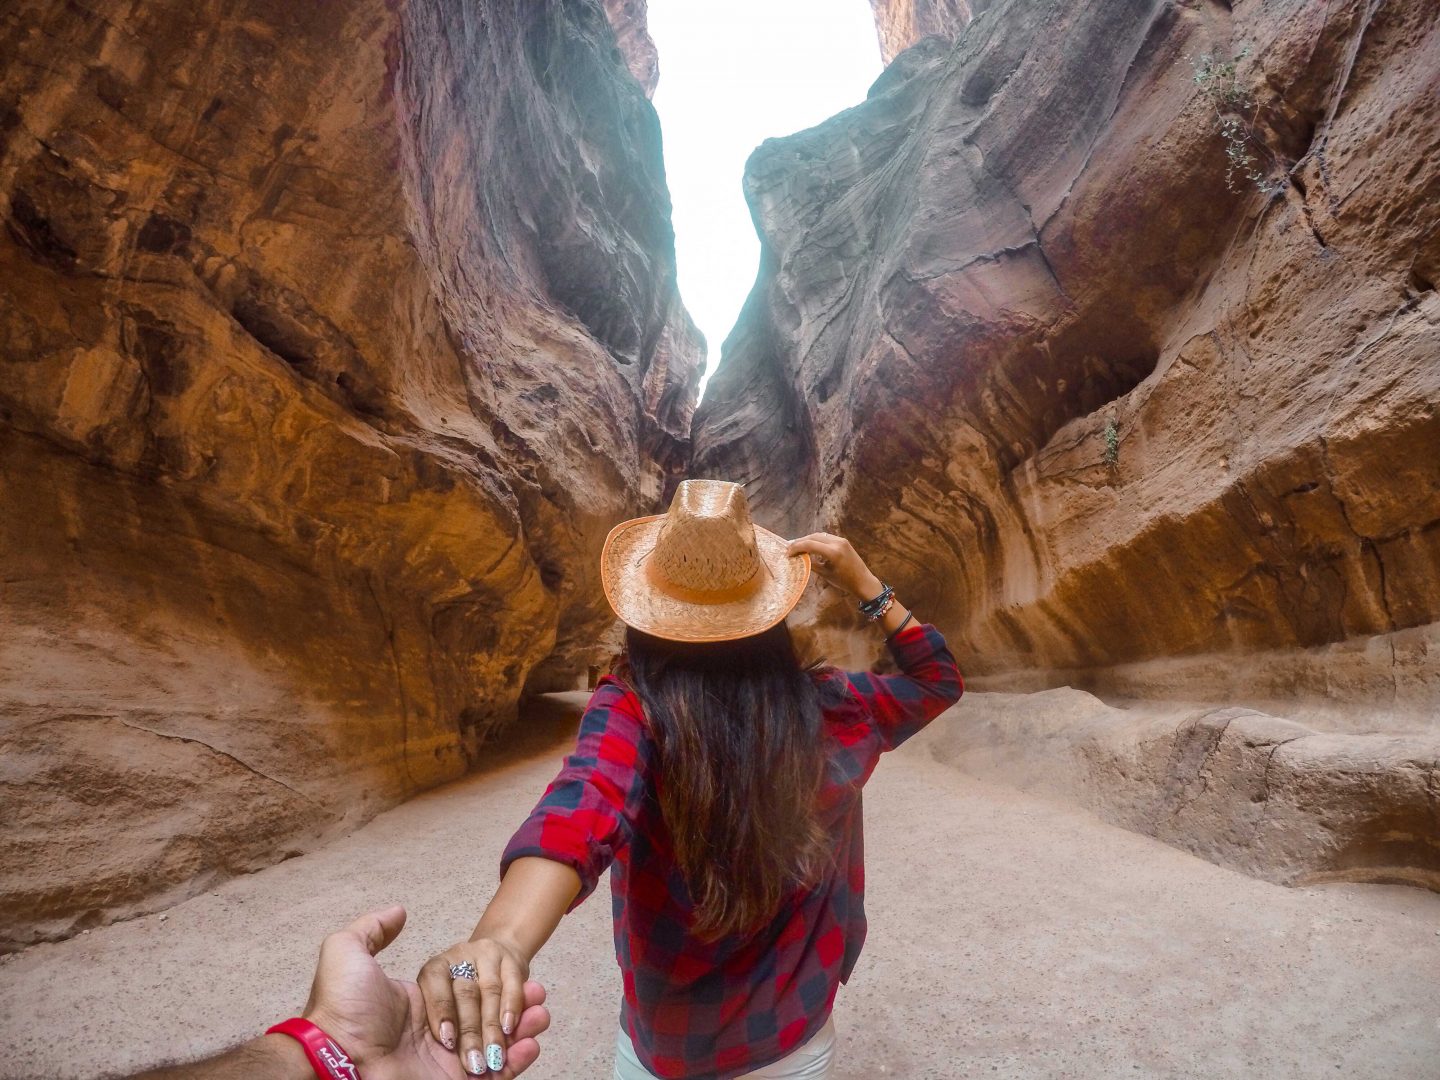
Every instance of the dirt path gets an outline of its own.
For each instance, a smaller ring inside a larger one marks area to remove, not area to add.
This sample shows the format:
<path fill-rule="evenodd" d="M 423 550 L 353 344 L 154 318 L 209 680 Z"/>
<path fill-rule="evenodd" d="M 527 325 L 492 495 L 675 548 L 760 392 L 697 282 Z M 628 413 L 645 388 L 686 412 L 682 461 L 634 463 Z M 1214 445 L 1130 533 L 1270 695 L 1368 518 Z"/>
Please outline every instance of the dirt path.
<path fill-rule="evenodd" d="M 1071 809 L 971 779 L 926 758 L 917 746 L 884 761 L 866 794 L 870 932 L 865 954 L 837 1005 L 844 1078 L 1077 1077 L 1312 1078 L 1411 1080 L 1440 1077 L 1440 896 L 1400 888 L 1351 886 L 1289 890 L 1243 877 Z M 555 748 L 413 800 L 326 848 L 230 883 L 160 915 L 94 931 L 61 944 L 36 946 L 0 965 L 0 1077 L 89 1077 L 209 1052 L 254 1034 L 302 1003 L 319 938 L 363 909 L 398 900 L 410 910 L 410 926 L 384 957 L 390 971 L 409 977 L 430 953 L 468 932 L 492 888 L 499 850 L 552 773 L 561 751 Z M 556 1016 L 535 1079 L 608 1075 L 620 989 L 610 942 L 608 901 L 603 889 L 562 926 L 536 964 Z"/>

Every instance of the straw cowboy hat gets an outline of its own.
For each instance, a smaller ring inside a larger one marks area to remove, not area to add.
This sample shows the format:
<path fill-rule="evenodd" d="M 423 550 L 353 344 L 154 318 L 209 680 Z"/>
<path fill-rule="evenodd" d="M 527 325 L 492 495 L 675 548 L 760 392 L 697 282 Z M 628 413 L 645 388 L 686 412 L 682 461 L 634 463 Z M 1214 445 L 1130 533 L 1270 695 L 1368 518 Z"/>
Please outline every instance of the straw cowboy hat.
<path fill-rule="evenodd" d="M 714 480 L 686 480 L 679 485 L 667 513 L 624 521 L 610 531 L 601 555 L 601 579 L 606 597 L 618 617 L 628 626 L 662 639 L 692 642 L 725 641 L 757 634 L 777 624 L 793 609 L 804 591 L 810 572 L 809 555 L 787 556 L 787 540 L 752 523 L 745 493 L 739 484 Z"/>

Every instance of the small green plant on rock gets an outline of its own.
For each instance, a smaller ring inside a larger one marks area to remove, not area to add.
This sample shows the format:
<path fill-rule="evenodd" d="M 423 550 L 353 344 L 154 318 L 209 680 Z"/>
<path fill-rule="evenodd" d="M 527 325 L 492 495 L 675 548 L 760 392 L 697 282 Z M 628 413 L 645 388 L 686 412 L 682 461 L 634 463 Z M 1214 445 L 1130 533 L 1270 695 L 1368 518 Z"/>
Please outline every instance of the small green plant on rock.
<path fill-rule="evenodd" d="M 1103 430 L 1103 435 L 1105 443 L 1104 459 L 1107 465 L 1113 469 L 1118 466 L 1119 442 L 1117 425 L 1113 419 L 1108 419 Z"/>
<path fill-rule="evenodd" d="M 1239 82 L 1237 64 L 1249 55 L 1250 49 L 1247 44 L 1230 60 L 1221 60 L 1212 54 L 1190 57 L 1194 70 L 1194 80 L 1212 105 L 1225 146 L 1227 161 L 1226 182 L 1229 190 L 1241 191 L 1240 178 L 1247 179 L 1265 195 L 1270 196 L 1283 191 L 1285 182 L 1271 178 L 1263 172 L 1251 150 L 1252 144 L 1268 157 L 1274 157 L 1255 132 L 1254 119 L 1258 107 L 1252 93 Z"/>

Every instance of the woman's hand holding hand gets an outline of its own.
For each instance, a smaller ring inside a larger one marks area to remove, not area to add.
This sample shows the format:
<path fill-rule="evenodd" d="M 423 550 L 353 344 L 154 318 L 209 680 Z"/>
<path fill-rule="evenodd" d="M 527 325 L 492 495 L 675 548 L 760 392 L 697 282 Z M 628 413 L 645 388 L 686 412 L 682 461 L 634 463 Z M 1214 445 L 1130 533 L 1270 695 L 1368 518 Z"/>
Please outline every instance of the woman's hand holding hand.
<path fill-rule="evenodd" d="M 516 1023 L 525 1010 L 525 989 L 530 962 L 520 949 L 496 938 L 478 937 L 455 945 L 432 958 L 421 970 L 418 980 L 431 1033 L 446 1047 L 457 1052 L 462 1066 L 472 1075 L 491 1075 L 506 1080 L 516 1075 L 507 1059 L 507 1051 L 516 1037 Z M 473 966 L 475 978 L 452 976 L 452 967 L 468 963 Z"/>
<path fill-rule="evenodd" d="M 470 939 L 455 945 L 429 960 L 422 968 L 417 980 L 431 1034 L 458 1057 L 460 1065 L 472 1075 L 492 1075 L 501 1080 L 511 1080 L 533 1059 L 523 1035 L 527 980 L 531 960 L 554 931 L 582 884 L 579 874 L 568 864 L 540 857 L 521 857 L 512 863 Z M 451 968 L 467 965 L 464 977 L 455 977 Z M 518 1050 L 511 1062 L 510 1050 Z"/>
<path fill-rule="evenodd" d="M 848 540 L 826 532 L 816 532 L 789 542 L 786 554 L 793 555 L 807 553 L 812 556 L 812 566 L 822 579 L 864 601 L 871 600 L 882 591 L 883 584 L 868 568 Z"/>

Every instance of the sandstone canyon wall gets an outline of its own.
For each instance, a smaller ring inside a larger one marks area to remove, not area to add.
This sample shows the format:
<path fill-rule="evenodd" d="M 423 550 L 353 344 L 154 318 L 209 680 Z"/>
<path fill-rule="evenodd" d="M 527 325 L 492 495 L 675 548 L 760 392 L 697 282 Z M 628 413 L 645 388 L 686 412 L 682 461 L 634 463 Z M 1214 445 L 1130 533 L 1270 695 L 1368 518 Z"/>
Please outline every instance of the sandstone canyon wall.
<path fill-rule="evenodd" d="M 976 14 L 987 6 L 987 0 L 870 0 L 883 60 L 887 65 L 900 53 L 926 37 L 935 35 L 952 41 Z"/>
<path fill-rule="evenodd" d="M 763 514 L 793 533 L 822 523 L 861 538 L 885 574 L 952 635 L 981 683 L 1030 687 L 1062 684 L 1178 697 L 1364 703 L 1382 730 L 1388 713 L 1431 729 L 1440 680 L 1440 297 L 1440 9 L 1428 2 L 1223 4 L 1143 0 L 1085 3 L 991 3 L 951 42 L 931 36 L 897 57 L 861 105 L 811 130 L 765 143 L 749 161 L 744 182 L 762 238 L 762 270 L 695 421 L 696 473 L 747 480 Z M 1226 116 L 1254 127 L 1243 149 L 1263 183 L 1227 174 Z M 850 627 L 850 613 L 832 611 L 821 625 Z"/>
<path fill-rule="evenodd" d="M 746 481 L 761 519 L 792 534 L 823 526 L 853 536 L 882 575 L 948 633 L 974 688 L 1054 691 L 1029 696 L 975 695 L 927 739 L 933 753 L 970 771 L 1075 799 L 1106 817 L 1235 868 L 1285 883 L 1337 879 L 1440 885 L 1440 224 L 1440 8 L 1426 0 L 1229 3 L 874 0 L 881 40 L 895 57 L 864 103 L 806 132 L 766 142 L 749 160 L 744 183 L 762 241 L 761 271 L 694 422 L 694 472 Z M 860 662 L 874 655 L 847 602 L 812 598 L 809 625 L 832 660 Z M 1117 709 L 1069 686 L 1143 701 Z"/>
<path fill-rule="evenodd" d="M 0 13 L 0 475 L 0 819 L 0 946 L 13 946 L 163 904 L 275 859 L 481 761 L 524 690 L 571 684 L 610 618 L 592 571 L 606 530 L 618 518 L 650 510 L 684 462 L 702 345 L 678 299 L 658 122 L 597 0 L 352 0 L 324 4 L 211 0 L 22 0 Z"/>
<path fill-rule="evenodd" d="M 657 49 L 649 34 L 647 16 L 648 0 L 605 0 L 605 8 L 617 40 L 617 45 L 631 72 L 644 89 L 647 97 L 652 97 L 659 81 L 659 61 Z"/>

